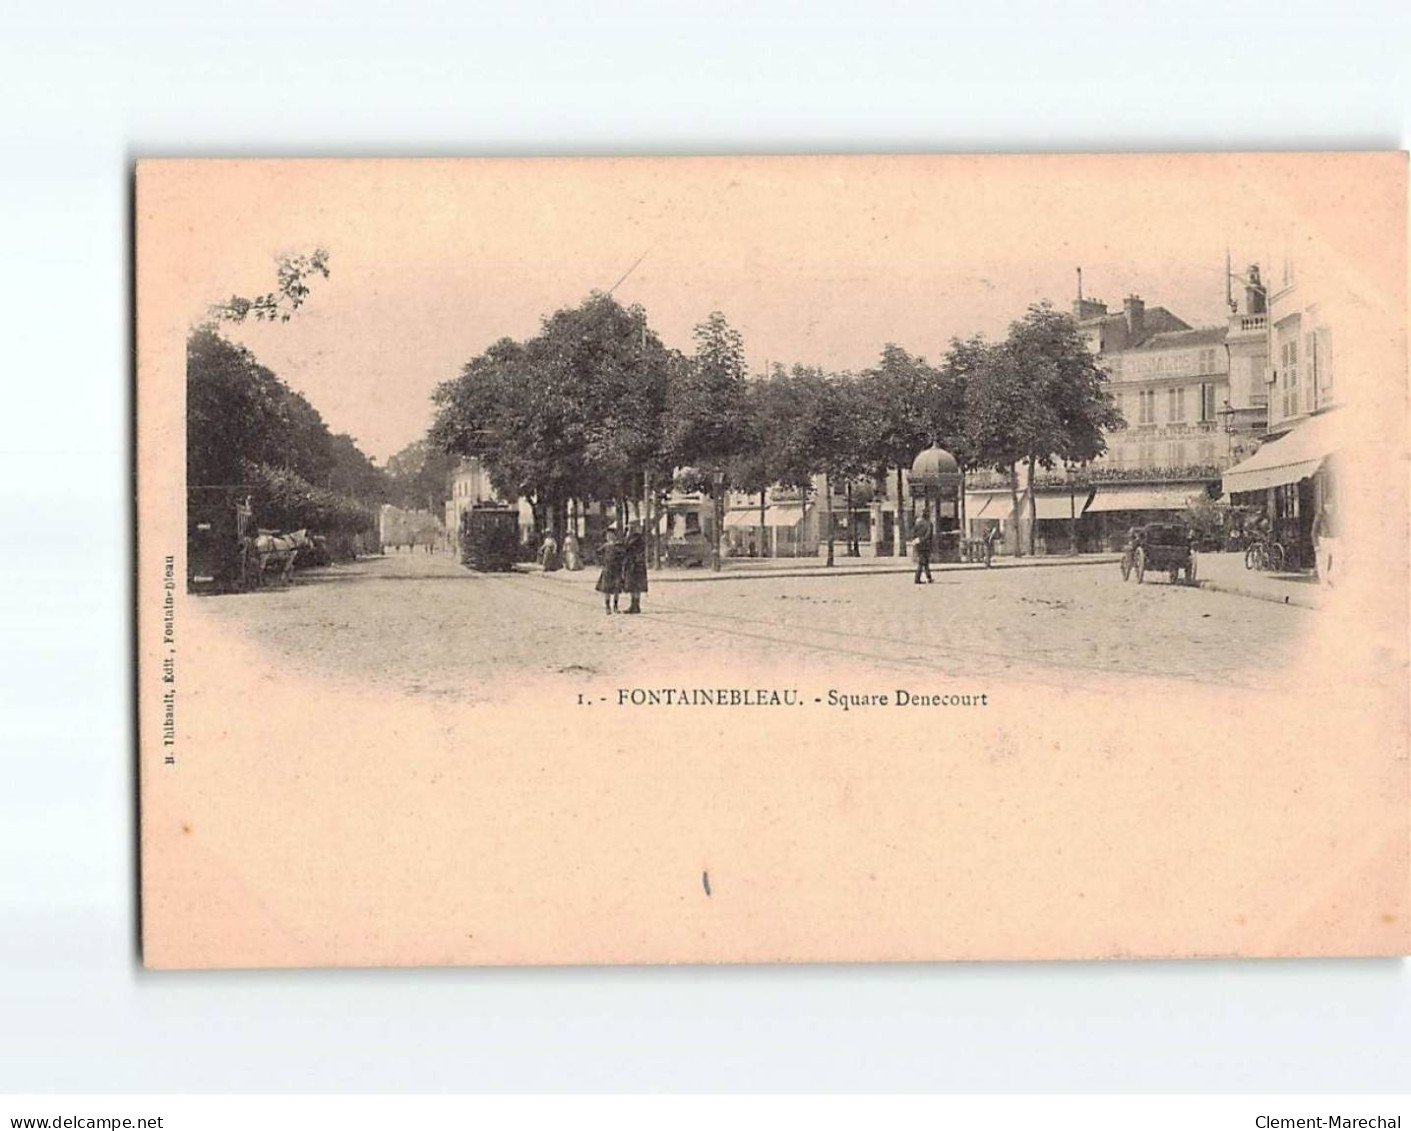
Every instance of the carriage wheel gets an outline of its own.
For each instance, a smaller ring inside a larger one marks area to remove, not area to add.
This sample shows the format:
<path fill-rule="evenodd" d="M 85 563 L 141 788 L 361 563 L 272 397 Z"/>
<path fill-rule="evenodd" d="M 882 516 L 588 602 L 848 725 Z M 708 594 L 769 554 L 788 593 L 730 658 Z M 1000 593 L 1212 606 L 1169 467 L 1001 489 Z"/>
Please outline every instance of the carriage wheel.
<path fill-rule="evenodd" d="M 1285 552 L 1281 544 L 1274 542 L 1269 545 L 1267 553 L 1268 557 L 1267 568 L 1274 572 L 1282 572 L 1285 566 Z"/>
<path fill-rule="evenodd" d="M 1259 556 L 1257 543 L 1253 543 L 1245 550 L 1245 569 L 1252 570 L 1258 568 L 1258 562 Z"/>
<path fill-rule="evenodd" d="M 1123 553 L 1121 561 L 1121 568 L 1122 578 L 1124 582 L 1128 581 L 1133 568 L 1133 562 L 1132 555 L 1128 553 Z"/>
<path fill-rule="evenodd" d="M 1139 547 L 1134 554 L 1134 567 L 1138 584 L 1143 583 L 1146 566 L 1146 556 L 1144 550 Z"/>

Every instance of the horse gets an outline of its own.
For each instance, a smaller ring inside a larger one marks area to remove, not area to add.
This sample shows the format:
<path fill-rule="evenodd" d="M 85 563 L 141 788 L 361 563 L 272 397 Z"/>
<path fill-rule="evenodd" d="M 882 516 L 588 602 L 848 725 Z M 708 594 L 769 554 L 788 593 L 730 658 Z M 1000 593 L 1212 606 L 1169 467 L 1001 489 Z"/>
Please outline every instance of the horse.
<path fill-rule="evenodd" d="M 296 531 L 285 533 L 261 530 L 254 539 L 255 577 L 258 584 L 263 584 L 266 573 L 272 569 L 279 570 L 278 580 L 282 583 L 287 583 L 298 551 L 313 546 L 305 528 Z"/>

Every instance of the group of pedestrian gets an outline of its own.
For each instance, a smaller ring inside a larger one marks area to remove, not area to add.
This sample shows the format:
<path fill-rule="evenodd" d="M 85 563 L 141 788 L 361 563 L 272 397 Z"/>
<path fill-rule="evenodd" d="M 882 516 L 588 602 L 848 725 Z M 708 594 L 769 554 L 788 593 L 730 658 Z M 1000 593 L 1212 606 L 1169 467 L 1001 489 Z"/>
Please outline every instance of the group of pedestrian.
<path fill-rule="evenodd" d="M 609 528 L 599 549 L 600 573 L 595 589 L 604 596 L 605 613 L 609 615 L 620 612 L 619 597 L 625 590 L 630 596 L 629 608 L 625 612 L 631 614 L 641 614 L 640 597 L 648 590 L 645 540 L 639 523 L 632 523 L 624 539 L 619 540 L 616 530 Z"/>

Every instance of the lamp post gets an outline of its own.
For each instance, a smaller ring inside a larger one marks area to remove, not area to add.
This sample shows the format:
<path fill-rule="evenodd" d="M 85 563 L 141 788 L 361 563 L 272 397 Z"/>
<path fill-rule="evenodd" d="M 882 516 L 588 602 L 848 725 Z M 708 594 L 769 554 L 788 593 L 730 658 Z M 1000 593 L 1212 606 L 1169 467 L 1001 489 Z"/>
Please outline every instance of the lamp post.
<path fill-rule="evenodd" d="M 1221 420 L 1222 426 L 1227 438 L 1227 464 L 1233 462 L 1232 447 L 1232 439 L 1234 431 L 1234 418 L 1237 412 L 1227 398 L 1216 414 Z"/>
<path fill-rule="evenodd" d="M 723 469 L 715 469 L 712 473 L 712 490 L 714 525 L 712 544 L 712 570 L 718 572 L 722 569 L 721 552 L 721 543 L 723 535 L 723 496 L 726 474 Z"/>

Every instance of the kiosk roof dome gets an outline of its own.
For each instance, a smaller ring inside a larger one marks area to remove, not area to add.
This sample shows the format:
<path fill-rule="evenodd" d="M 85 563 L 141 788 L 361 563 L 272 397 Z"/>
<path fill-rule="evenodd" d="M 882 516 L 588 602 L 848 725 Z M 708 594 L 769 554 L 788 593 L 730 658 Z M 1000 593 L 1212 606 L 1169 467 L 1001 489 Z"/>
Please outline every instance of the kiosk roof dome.
<path fill-rule="evenodd" d="M 960 477 L 958 462 L 952 454 L 936 445 L 921 452 L 914 461 L 910 473 L 910 479 L 913 486 L 949 486 L 958 484 Z"/>

